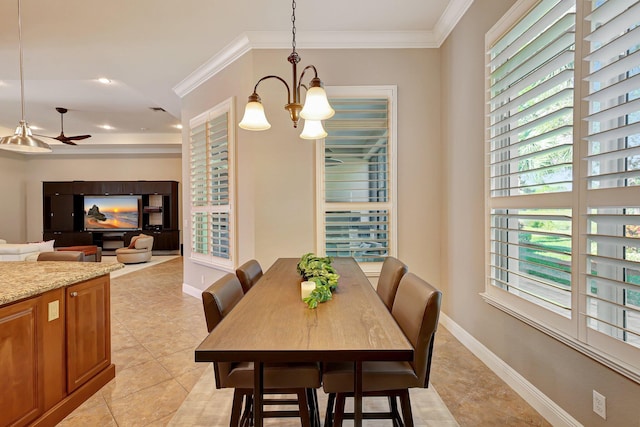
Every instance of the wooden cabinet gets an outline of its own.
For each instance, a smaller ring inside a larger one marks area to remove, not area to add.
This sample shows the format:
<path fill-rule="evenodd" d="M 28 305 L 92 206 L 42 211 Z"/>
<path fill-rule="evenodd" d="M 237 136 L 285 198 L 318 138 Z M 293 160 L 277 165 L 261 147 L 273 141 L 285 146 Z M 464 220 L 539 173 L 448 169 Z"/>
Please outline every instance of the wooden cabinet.
<path fill-rule="evenodd" d="M 0 378 L 2 378 L 2 407 L 0 411 L 0 426 L 24 426 L 42 414 L 43 410 L 43 394 L 41 378 L 42 374 L 43 358 L 42 342 L 38 336 L 38 325 L 40 321 L 40 298 L 34 298 L 0 308 Z"/>
<path fill-rule="evenodd" d="M 110 365 L 110 325 L 108 321 L 110 311 L 108 278 L 104 276 L 93 280 L 70 286 L 66 290 L 67 365 L 67 392 L 72 392 L 102 370 Z"/>
<path fill-rule="evenodd" d="M 93 232 L 75 232 L 71 231 L 69 232 L 53 231 L 45 232 L 43 234 L 43 240 L 47 241 L 51 240 L 55 240 L 54 247 L 62 247 L 82 245 L 95 245 Z"/>
<path fill-rule="evenodd" d="M 0 376 L 2 383 L 0 390 L 0 426 L 19 427 L 29 425 L 44 426 L 55 425 L 115 376 L 115 366 L 111 364 L 110 323 L 110 282 L 107 274 L 63 288 L 55 289 L 19 302 L 0 307 Z"/>
<path fill-rule="evenodd" d="M 83 245 L 95 245 L 102 246 L 102 242 L 108 241 L 100 235 L 111 231 L 94 231 L 92 235 L 85 232 L 84 217 L 84 208 L 85 196 L 96 195 L 141 195 L 142 205 L 139 209 L 141 220 L 141 230 L 135 234 L 161 232 L 157 235 L 158 241 L 154 243 L 154 249 L 175 251 L 180 249 L 179 219 L 178 215 L 179 209 L 178 196 L 179 184 L 175 181 L 71 181 L 69 182 L 43 182 L 43 228 L 45 240 L 55 239 L 55 247 Z"/>
<path fill-rule="evenodd" d="M 43 226 L 44 230 L 70 231 L 74 231 L 74 196 L 69 194 L 60 194 L 58 195 L 45 195 L 43 202 L 45 215 L 43 218 Z"/>

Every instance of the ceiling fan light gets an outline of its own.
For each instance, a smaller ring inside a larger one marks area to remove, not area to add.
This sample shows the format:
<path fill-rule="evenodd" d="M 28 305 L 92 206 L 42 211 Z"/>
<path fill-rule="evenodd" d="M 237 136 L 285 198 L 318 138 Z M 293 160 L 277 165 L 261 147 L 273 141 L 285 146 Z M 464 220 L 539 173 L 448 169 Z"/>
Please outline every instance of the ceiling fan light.
<path fill-rule="evenodd" d="M 313 140 L 325 138 L 327 135 L 327 133 L 323 127 L 322 122 L 318 120 L 305 120 L 303 131 L 300 135 L 301 139 Z"/>
<path fill-rule="evenodd" d="M 336 113 L 329 104 L 325 90 L 320 86 L 311 86 L 307 92 L 304 105 L 302 110 L 299 115 L 306 120 L 325 120 L 330 118 Z"/>
<path fill-rule="evenodd" d="M 249 101 L 246 106 L 243 118 L 239 124 L 239 127 L 246 130 L 257 131 L 266 130 L 270 128 L 271 126 L 266 117 L 263 106 L 259 99 L 253 101 L 251 96 Z"/>
<path fill-rule="evenodd" d="M 0 141 L 0 149 L 19 152 L 29 152 L 33 153 L 42 152 L 51 152 L 52 150 L 48 144 L 32 136 L 32 133 L 25 121 L 21 120 L 13 136 L 3 137 Z"/>

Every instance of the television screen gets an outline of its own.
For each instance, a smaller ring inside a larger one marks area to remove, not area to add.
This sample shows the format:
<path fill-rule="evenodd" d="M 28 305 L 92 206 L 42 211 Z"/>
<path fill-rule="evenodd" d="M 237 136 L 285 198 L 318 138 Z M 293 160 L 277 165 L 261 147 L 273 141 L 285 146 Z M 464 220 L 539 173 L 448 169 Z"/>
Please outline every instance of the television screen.
<path fill-rule="evenodd" d="M 84 196 L 84 222 L 85 230 L 136 230 L 140 229 L 140 214 L 141 196 L 112 196 Z"/>

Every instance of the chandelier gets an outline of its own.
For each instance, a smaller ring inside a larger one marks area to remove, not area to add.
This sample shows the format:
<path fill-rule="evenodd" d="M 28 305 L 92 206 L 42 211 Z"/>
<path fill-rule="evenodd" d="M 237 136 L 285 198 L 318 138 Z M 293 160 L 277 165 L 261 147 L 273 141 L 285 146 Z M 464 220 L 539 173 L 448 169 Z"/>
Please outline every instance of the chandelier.
<path fill-rule="evenodd" d="M 5 150 L 25 152 L 50 152 L 51 148 L 48 144 L 34 137 L 25 119 L 24 90 L 23 63 L 22 35 L 21 24 L 21 1 L 18 0 L 18 24 L 19 46 L 19 61 L 21 105 L 21 118 L 13 136 L 4 137 L 0 139 L 0 148 Z"/>
<path fill-rule="evenodd" d="M 298 80 L 297 77 L 297 64 L 301 61 L 296 49 L 296 34 L 295 17 L 296 1 L 292 0 L 292 52 L 287 59 L 291 64 L 293 69 L 293 83 L 291 87 L 280 76 L 270 75 L 263 77 L 257 82 L 245 108 L 245 113 L 238 127 L 248 130 L 256 131 L 269 129 L 272 125 L 267 121 L 261 99 L 257 92 L 258 85 L 265 80 L 274 78 L 283 83 L 287 90 L 287 103 L 284 107 L 289 113 L 295 129 L 301 117 L 305 120 L 303 130 L 300 137 L 304 139 L 315 139 L 324 138 L 327 134 L 323 127 L 321 121 L 332 117 L 335 113 L 330 105 L 315 66 L 309 65 L 304 68 Z M 310 81 L 308 87 L 301 83 L 307 70 L 313 70 L 314 76 Z M 306 89 L 306 95 L 304 107 L 301 103 L 301 88 Z"/>

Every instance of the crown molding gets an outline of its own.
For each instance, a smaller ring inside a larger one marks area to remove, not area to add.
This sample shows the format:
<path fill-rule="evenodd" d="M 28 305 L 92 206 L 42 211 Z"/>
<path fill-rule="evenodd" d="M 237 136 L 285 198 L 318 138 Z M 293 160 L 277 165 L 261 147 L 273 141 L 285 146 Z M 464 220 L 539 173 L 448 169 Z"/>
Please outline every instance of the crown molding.
<path fill-rule="evenodd" d="M 391 49 L 414 48 L 437 48 L 434 33 L 427 31 L 407 31 L 385 32 L 309 32 L 303 35 L 297 35 L 297 42 L 306 49 Z M 291 47 L 291 33 L 283 31 L 275 32 L 247 32 L 243 33 L 205 63 L 199 67 L 172 89 L 181 98 L 185 96 L 248 52 L 254 49 L 287 49 Z"/>
<path fill-rule="evenodd" d="M 308 32 L 296 35 L 297 42 L 306 49 L 376 49 L 439 48 L 474 0 L 451 0 L 432 31 L 322 31 Z M 248 31 L 240 35 L 210 59 L 195 70 L 173 88 L 175 93 L 182 98 L 248 52 L 254 49 L 283 49 L 291 47 L 291 31 L 262 32 L 258 31 Z"/>
<path fill-rule="evenodd" d="M 173 88 L 173 91 L 181 98 L 186 95 L 229 65 L 252 49 L 250 41 L 246 34 L 241 34 L 218 53 L 191 73 Z"/>
<path fill-rule="evenodd" d="M 450 0 L 447 7 L 439 19 L 434 27 L 434 32 L 436 36 L 436 40 L 438 47 L 440 47 L 464 15 L 473 2 L 473 0 Z"/>

